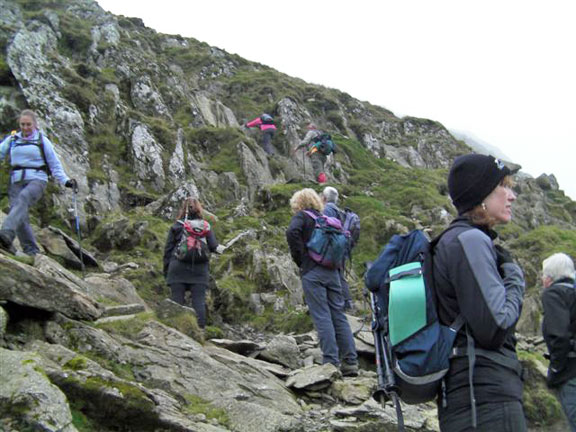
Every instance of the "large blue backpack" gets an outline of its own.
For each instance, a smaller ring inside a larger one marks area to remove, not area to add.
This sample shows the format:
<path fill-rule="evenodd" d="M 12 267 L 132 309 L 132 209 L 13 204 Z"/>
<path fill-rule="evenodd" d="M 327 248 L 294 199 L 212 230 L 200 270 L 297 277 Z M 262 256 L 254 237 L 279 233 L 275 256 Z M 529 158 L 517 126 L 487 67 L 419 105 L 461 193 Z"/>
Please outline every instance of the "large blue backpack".
<path fill-rule="evenodd" d="M 445 326 L 439 323 L 433 277 L 433 260 L 434 247 L 440 237 L 430 242 L 422 231 L 414 230 L 404 235 L 394 235 L 365 275 L 365 286 L 372 291 L 378 313 L 374 315 L 373 330 L 377 339 L 382 342 L 381 350 L 386 350 L 382 357 L 389 361 L 389 369 L 392 373 L 394 391 L 407 404 L 416 404 L 434 400 L 438 393 L 443 377 L 448 371 L 451 352 L 456 336 L 464 321 L 460 315 L 451 326 Z"/>
<path fill-rule="evenodd" d="M 337 218 L 324 215 L 319 215 L 304 209 L 304 213 L 315 220 L 315 227 L 309 240 L 306 245 L 310 258 L 317 263 L 325 267 L 333 269 L 341 268 L 343 264 L 347 249 L 348 240 L 346 235 L 342 229 L 341 221 Z"/>

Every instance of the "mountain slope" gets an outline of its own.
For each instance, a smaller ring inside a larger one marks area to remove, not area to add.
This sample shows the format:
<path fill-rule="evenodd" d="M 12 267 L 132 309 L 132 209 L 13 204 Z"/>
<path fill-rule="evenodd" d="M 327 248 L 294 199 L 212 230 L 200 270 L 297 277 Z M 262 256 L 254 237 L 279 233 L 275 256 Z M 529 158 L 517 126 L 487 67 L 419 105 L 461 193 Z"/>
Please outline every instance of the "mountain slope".
<path fill-rule="evenodd" d="M 123 274 L 152 310 L 157 310 L 169 293 L 162 276 L 161 258 L 166 234 L 181 198 L 197 195 L 215 217 L 213 227 L 220 241 L 231 246 L 211 263 L 214 278 L 209 305 L 210 332 L 234 334 L 231 326 L 269 332 L 302 333 L 312 328 L 304 308 L 298 273 L 289 256 L 284 233 L 290 218 L 288 198 L 301 187 L 313 187 L 310 162 L 300 152 L 292 154 L 310 120 L 331 133 L 340 150 L 328 165 L 328 179 L 345 197 L 343 204 L 355 210 L 362 218 L 362 235 L 355 253 L 350 281 L 360 308 L 364 263 L 373 260 L 392 235 L 417 227 L 439 233 L 455 213 L 447 195 L 446 174 L 453 157 L 471 150 L 437 121 L 409 117 L 398 118 L 385 109 L 356 99 L 343 92 L 307 83 L 189 38 L 160 34 L 144 26 L 139 19 L 108 15 L 92 0 L 0 0 L 0 127 L 7 132 L 15 126 L 14 116 L 26 106 L 39 112 L 43 129 L 57 142 L 57 150 L 68 173 L 80 181 L 79 205 L 85 244 L 102 264 L 102 271 L 133 263 Z M 537 299 L 538 275 L 541 259 L 559 250 L 576 255 L 576 204 L 567 198 L 550 176 L 536 179 L 519 179 L 515 189 L 519 193 L 514 223 L 500 230 L 501 236 L 523 265 L 532 297 Z M 52 186 L 41 206 L 34 210 L 33 220 L 38 226 L 54 225 L 73 235 L 75 223 L 68 209 L 73 205 L 68 192 Z M 273 113 L 280 129 L 273 141 L 279 155 L 269 159 L 260 147 L 257 131 L 245 131 L 241 125 L 263 112 Z M 172 391 L 180 399 L 198 389 L 174 390 L 171 377 L 159 383 L 142 373 L 140 367 L 127 376 L 160 391 Z M 81 333 L 91 347 L 100 337 L 108 341 L 107 328 L 97 335 L 77 323 L 59 324 L 74 334 Z M 137 324 L 132 336 L 144 330 L 172 338 L 170 331 L 147 322 Z M 519 327 L 527 333 L 537 332 L 537 307 Z M 138 362 L 123 334 L 109 342 L 131 352 L 130 362 Z M 111 360 L 96 356 L 92 360 L 108 370 L 117 358 L 110 353 Z M 0 206 L 7 212 L 8 202 L 3 185 Z M 55 366 L 52 380 L 63 379 Z M 68 343 L 68 349 L 85 347 Z"/>

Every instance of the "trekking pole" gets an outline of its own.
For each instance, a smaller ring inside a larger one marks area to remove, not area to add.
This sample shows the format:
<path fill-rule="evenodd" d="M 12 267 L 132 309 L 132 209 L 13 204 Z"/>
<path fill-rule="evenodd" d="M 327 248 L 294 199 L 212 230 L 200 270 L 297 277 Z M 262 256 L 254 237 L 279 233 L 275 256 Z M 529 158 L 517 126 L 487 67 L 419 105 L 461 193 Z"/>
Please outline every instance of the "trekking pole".
<path fill-rule="evenodd" d="M 373 398 L 384 406 L 387 399 L 391 399 L 396 411 L 398 426 L 398 431 L 405 432 L 403 415 L 393 373 L 390 364 L 390 356 L 385 341 L 384 330 L 380 324 L 378 318 L 380 309 L 377 303 L 376 297 L 374 293 L 370 291 L 370 296 L 372 311 L 372 329 L 374 336 L 378 382 L 378 389 L 373 393 Z"/>
<path fill-rule="evenodd" d="M 303 170 L 304 178 L 306 178 L 306 174 L 305 157 L 305 153 L 307 152 L 303 151 L 302 155 L 303 163 Z"/>
<path fill-rule="evenodd" d="M 81 264 L 82 278 L 83 280 L 85 276 L 85 267 L 83 259 L 83 255 L 81 237 L 80 225 L 78 212 L 77 207 L 77 195 L 78 189 L 77 184 L 73 189 L 73 198 L 74 212 L 76 228 L 78 238 L 79 250 L 79 256 Z"/>

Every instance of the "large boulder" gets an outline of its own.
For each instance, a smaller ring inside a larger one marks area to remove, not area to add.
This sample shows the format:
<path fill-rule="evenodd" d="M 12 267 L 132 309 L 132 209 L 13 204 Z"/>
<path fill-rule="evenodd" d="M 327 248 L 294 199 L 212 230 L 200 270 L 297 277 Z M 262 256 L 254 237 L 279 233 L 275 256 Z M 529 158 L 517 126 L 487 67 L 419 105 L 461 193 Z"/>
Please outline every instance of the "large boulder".
<path fill-rule="evenodd" d="M 138 383 L 123 379 L 93 361 L 59 345 L 51 345 L 37 341 L 28 347 L 42 353 L 42 365 L 50 378 L 70 399 L 83 406 L 82 410 L 94 421 L 106 427 L 114 427 L 120 423 L 128 430 L 136 430 L 144 432 L 150 432 L 158 430 L 174 430 L 186 432 L 223 432 L 228 429 L 214 425 L 207 424 L 188 414 L 186 404 L 172 396 L 166 392 L 159 389 L 150 389 Z"/>
<path fill-rule="evenodd" d="M 141 298 L 133 284 L 125 278 L 108 274 L 89 274 L 84 280 L 88 290 L 88 294 L 95 299 L 104 299 L 109 303 L 120 305 L 137 304 L 143 306 L 147 311 L 148 307 L 145 301 Z"/>
<path fill-rule="evenodd" d="M 127 340 L 90 327 L 78 322 L 70 321 L 65 325 L 80 352 L 98 356 L 111 362 L 129 365 L 138 381 L 150 389 L 161 389 L 172 395 L 190 395 L 199 397 L 226 411 L 231 423 L 233 430 L 241 432 L 290 430 L 295 427 L 295 414 L 301 413 L 301 409 L 282 381 L 255 362 L 231 362 L 229 356 L 216 355 L 212 357 L 198 342 L 171 328 L 154 321 L 148 322 L 140 332 L 134 335 L 134 340 Z"/>
<path fill-rule="evenodd" d="M 53 312 L 59 312 L 68 317 L 76 319 L 95 320 L 101 315 L 103 310 L 97 302 L 83 293 L 79 286 L 68 280 L 58 277 L 53 277 L 42 271 L 33 267 L 26 265 L 0 254 L 0 300 L 7 300 L 22 305 Z"/>
<path fill-rule="evenodd" d="M 12 351 L 0 348 L 0 383 L 0 429 L 17 431 L 32 430 L 51 432 L 76 432 L 77 430 L 72 424 L 72 415 L 68 405 L 66 397 L 48 378 L 41 370 L 39 366 L 40 360 L 37 356 L 29 352 Z"/>
<path fill-rule="evenodd" d="M 301 365 L 298 346 L 294 337 L 285 335 L 279 335 L 274 337 L 259 354 L 259 357 L 268 361 L 279 364 L 292 369 L 298 369 Z"/>

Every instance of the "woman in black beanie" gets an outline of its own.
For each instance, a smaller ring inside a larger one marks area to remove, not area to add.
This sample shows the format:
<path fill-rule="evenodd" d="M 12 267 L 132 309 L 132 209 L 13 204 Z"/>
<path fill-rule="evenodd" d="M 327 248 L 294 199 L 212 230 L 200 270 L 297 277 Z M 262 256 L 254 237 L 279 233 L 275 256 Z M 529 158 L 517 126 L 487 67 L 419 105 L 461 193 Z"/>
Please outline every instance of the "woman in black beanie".
<path fill-rule="evenodd" d="M 465 323 L 457 335 L 453 357 L 438 402 L 440 427 L 443 432 L 476 430 L 493 432 L 500 431 L 521 432 L 527 430 L 522 405 L 521 367 L 516 355 L 515 325 L 521 314 L 525 285 L 522 271 L 505 249 L 494 243 L 497 235 L 493 230 L 494 225 L 508 223 L 512 217 L 511 207 L 516 198 L 512 188 L 511 176 L 513 172 L 500 161 L 491 156 L 468 154 L 455 159 L 449 174 L 448 183 L 451 199 L 458 211 L 458 217 L 451 223 L 451 229 L 442 236 L 435 249 L 434 260 L 434 276 L 440 322 L 445 325 L 453 323 L 457 316 L 463 316 Z"/>

